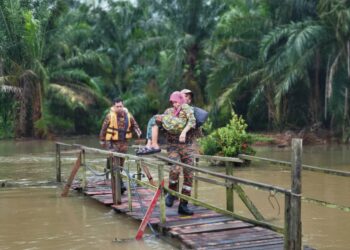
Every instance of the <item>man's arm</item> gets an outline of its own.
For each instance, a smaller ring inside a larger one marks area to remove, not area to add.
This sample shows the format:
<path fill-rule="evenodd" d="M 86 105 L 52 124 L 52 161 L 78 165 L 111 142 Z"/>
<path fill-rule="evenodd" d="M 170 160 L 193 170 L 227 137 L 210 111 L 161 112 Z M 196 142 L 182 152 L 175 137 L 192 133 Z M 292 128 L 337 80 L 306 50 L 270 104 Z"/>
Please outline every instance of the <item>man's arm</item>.
<path fill-rule="evenodd" d="M 140 138 L 142 134 L 142 132 L 139 127 L 138 123 L 136 121 L 132 115 L 130 118 L 131 126 L 131 130 L 132 128 L 137 135 L 139 139 Z"/>
<path fill-rule="evenodd" d="M 108 114 L 105 118 L 100 131 L 99 138 L 101 146 L 104 147 L 106 143 L 106 139 L 105 141 L 107 129 L 109 125 L 110 121 L 110 115 Z"/>

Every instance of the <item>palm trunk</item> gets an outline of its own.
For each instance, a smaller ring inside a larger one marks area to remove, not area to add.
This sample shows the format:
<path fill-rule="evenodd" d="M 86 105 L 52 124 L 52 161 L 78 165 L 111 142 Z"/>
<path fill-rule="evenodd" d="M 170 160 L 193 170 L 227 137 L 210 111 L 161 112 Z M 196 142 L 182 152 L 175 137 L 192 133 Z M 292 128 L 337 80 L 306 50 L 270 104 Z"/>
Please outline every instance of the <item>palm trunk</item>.
<path fill-rule="evenodd" d="M 204 104 L 204 100 L 203 95 L 198 79 L 196 79 L 196 77 L 195 73 L 198 60 L 199 48 L 200 47 L 196 44 L 192 45 L 187 51 L 186 65 L 188 66 L 188 70 L 187 71 L 184 75 L 185 88 L 189 89 L 195 93 L 195 100 L 197 105 L 201 106 Z"/>
<path fill-rule="evenodd" d="M 19 110 L 17 113 L 18 116 L 16 120 L 17 120 L 16 131 L 15 130 L 16 137 L 27 137 L 40 136 L 39 131 L 35 127 L 35 122 L 41 118 L 42 114 L 42 98 L 41 89 L 40 85 L 39 80 L 35 73 L 31 71 L 26 71 L 19 77 L 19 85 L 23 90 Z"/>
<path fill-rule="evenodd" d="M 318 122 L 319 121 L 320 109 L 321 105 L 320 100 L 320 93 L 319 89 L 320 85 L 320 55 L 319 50 L 316 54 L 315 64 L 314 79 L 313 83 L 311 87 L 311 91 L 309 99 L 311 122 L 314 124 Z"/>

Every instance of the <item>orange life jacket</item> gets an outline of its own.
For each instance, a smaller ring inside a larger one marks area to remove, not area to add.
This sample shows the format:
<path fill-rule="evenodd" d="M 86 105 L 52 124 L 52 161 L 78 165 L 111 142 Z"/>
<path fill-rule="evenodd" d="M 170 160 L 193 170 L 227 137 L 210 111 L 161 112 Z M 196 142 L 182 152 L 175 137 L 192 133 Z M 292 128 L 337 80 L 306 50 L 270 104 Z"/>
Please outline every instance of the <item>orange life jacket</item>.
<path fill-rule="evenodd" d="M 125 139 L 129 139 L 132 138 L 132 133 L 130 129 L 131 129 L 131 123 L 130 119 L 131 115 L 129 112 L 125 112 L 126 120 L 125 118 L 124 128 L 122 129 L 119 128 L 118 125 L 117 113 L 113 111 L 111 111 L 109 115 L 110 115 L 110 122 L 106 132 L 106 141 L 114 140 L 113 141 L 119 140 L 123 140 L 124 138 L 119 138 L 120 133 L 121 135 L 125 134 L 125 138 Z"/>

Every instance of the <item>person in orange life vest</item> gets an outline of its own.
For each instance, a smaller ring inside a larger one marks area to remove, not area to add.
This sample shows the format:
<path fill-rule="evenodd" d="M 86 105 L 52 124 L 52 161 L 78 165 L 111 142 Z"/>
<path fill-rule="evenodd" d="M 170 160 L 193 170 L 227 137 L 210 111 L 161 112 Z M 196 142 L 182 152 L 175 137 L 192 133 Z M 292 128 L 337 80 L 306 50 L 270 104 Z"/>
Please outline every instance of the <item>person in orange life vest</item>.
<path fill-rule="evenodd" d="M 140 129 L 138 124 L 130 112 L 125 108 L 123 104 L 123 100 L 119 98 L 115 98 L 113 101 L 114 105 L 111 107 L 110 111 L 105 118 L 99 135 L 100 141 L 101 146 L 106 149 L 113 152 L 126 153 L 128 149 L 128 140 L 132 138 L 132 132 L 133 130 L 140 139 L 142 133 Z M 120 164 L 123 168 L 125 158 L 120 158 Z M 122 181 L 121 182 L 122 190 L 122 195 L 126 189 Z"/>

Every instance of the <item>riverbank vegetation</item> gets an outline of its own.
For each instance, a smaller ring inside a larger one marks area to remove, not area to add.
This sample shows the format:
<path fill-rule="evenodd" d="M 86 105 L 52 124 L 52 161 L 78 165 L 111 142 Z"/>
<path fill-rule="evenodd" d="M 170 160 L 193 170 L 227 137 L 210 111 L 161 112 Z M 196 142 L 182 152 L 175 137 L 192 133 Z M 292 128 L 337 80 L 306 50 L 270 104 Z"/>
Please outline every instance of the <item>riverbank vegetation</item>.
<path fill-rule="evenodd" d="M 290 130 L 299 131 L 315 127 L 327 130 L 347 142 L 350 136 L 349 121 L 348 94 L 350 71 L 350 6 L 347 1 L 339 0 L 229 0 L 191 1 L 145 0 L 131 1 L 23 0 L 2 0 L 0 7 L 0 137 L 46 137 L 59 134 L 90 134 L 98 132 L 102 119 L 114 97 L 119 96 L 125 100 L 125 104 L 144 128 L 150 115 L 163 111 L 168 104 L 167 98 L 172 91 L 187 88 L 195 92 L 195 103 L 210 111 L 213 130 L 228 125 L 233 111 L 244 118 L 250 131 L 277 131 Z"/>

